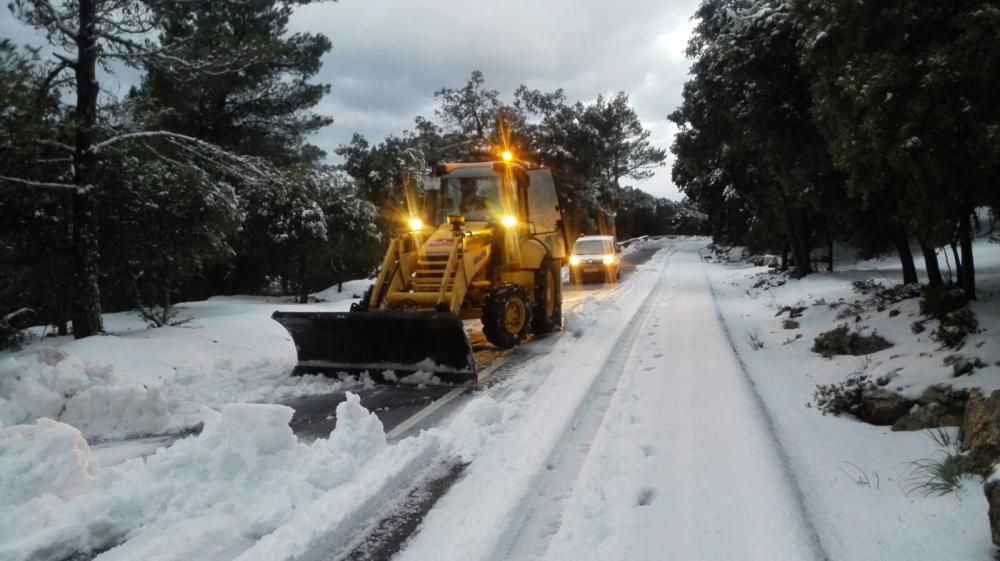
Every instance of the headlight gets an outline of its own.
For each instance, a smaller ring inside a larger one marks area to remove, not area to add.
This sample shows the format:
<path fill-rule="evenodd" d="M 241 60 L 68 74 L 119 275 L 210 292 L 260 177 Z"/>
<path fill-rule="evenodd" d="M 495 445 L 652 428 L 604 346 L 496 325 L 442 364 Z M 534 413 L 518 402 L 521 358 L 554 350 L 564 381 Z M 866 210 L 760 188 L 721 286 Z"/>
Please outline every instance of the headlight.
<path fill-rule="evenodd" d="M 615 259 L 616 258 L 612 255 L 605 255 L 603 259 L 603 263 L 606 265 L 610 265 L 614 263 Z"/>
<path fill-rule="evenodd" d="M 510 215 L 504 215 L 501 220 L 502 225 L 507 228 L 511 228 L 517 225 L 517 217 Z"/>
<path fill-rule="evenodd" d="M 573 256 L 570 256 L 569 261 L 570 265 L 573 266 L 579 265 L 580 261 L 579 257 L 575 255 L 571 255 Z"/>
<path fill-rule="evenodd" d="M 410 218 L 408 223 L 411 231 L 419 231 L 423 229 L 423 223 L 421 219 L 414 217 Z"/>

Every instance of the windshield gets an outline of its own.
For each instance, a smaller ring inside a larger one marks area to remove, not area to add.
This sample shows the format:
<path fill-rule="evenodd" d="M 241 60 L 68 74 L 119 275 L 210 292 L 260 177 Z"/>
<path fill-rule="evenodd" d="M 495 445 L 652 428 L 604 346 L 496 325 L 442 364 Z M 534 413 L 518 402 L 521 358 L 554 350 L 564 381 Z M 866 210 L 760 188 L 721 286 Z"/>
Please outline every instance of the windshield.
<path fill-rule="evenodd" d="M 500 177 L 476 177 L 442 178 L 442 195 L 438 219 L 438 223 L 443 223 L 448 215 L 464 215 L 467 221 L 480 220 L 489 220 L 500 212 Z"/>
<path fill-rule="evenodd" d="M 610 241 L 597 239 L 591 239 L 589 240 L 578 240 L 574 246 L 574 254 L 579 255 L 613 254 L 612 247 Z"/>

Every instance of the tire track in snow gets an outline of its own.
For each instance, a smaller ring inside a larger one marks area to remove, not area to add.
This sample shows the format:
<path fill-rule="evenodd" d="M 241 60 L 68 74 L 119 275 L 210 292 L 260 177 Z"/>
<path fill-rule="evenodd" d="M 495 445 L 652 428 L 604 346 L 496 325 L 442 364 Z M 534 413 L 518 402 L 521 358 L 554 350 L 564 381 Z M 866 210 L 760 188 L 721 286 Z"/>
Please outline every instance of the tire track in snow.
<path fill-rule="evenodd" d="M 531 491 L 546 474 L 547 459 L 562 446 L 560 438 L 571 432 L 587 398 L 605 375 L 606 365 L 616 352 L 616 345 L 634 326 L 636 316 L 660 282 L 671 251 L 660 251 L 649 267 L 619 285 L 601 291 L 601 296 L 579 307 L 574 317 L 568 317 L 565 331 L 547 352 L 487 393 L 497 401 L 512 410 L 507 430 L 502 431 L 467 468 L 464 475 L 427 515 L 417 533 L 411 538 L 397 558 L 411 560 L 452 559 L 491 559 L 509 549 L 527 512 L 524 506 L 531 503 Z"/>
<path fill-rule="evenodd" d="M 545 559 L 816 559 L 826 559 L 810 520 L 805 517 L 778 448 L 761 418 L 758 404 L 748 386 L 727 335 L 716 314 L 714 299 L 699 261 L 689 245 L 674 263 L 670 291 L 652 315 L 668 323 L 653 322 L 644 344 L 629 365 L 566 504 L 562 525 L 545 552 Z"/>
<path fill-rule="evenodd" d="M 559 445 L 551 451 L 546 462 L 546 471 L 540 475 L 534 488 L 535 492 L 530 501 L 522 506 L 523 514 L 513 525 L 506 540 L 502 540 L 493 557 L 495 561 L 509 560 L 516 561 L 540 557 L 544 554 L 549 542 L 561 526 L 563 506 L 570 495 L 575 481 L 590 451 L 591 445 L 602 424 L 638 342 L 664 292 L 664 279 L 669 268 L 669 256 L 675 251 L 672 247 L 667 253 L 667 261 L 658 281 L 641 305 L 631 324 L 615 343 L 615 350 L 604 364 L 602 375 L 591 387 L 588 395 L 578 408 L 573 421 L 559 440 Z"/>
<path fill-rule="evenodd" d="M 739 366 L 745 386 L 755 405 L 759 419 L 766 430 L 767 437 L 771 442 L 780 462 L 781 469 L 785 478 L 789 482 L 796 505 L 800 512 L 801 520 L 813 545 L 816 560 L 829 561 L 830 557 L 826 551 L 807 504 L 802 487 L 793 470 L 789 456 L 778 435 L 774 420 L 753 379 L 746 363 L 739 351 L 732 333 L 724 318 L 719 304 L 716 290 L 703 266 L 705 282 L 709 287 L 716 316 Z"/>

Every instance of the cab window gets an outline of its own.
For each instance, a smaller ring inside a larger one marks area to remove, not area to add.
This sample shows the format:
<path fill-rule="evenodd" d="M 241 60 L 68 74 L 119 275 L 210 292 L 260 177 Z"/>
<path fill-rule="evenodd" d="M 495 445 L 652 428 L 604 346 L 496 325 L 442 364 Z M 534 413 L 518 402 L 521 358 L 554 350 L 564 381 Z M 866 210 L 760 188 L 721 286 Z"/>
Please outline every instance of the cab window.
<path fill-rule="evenodd" d="M 579 255 L 603 255 L 613 253 L 612 245 L 609 241 L 596 239 L 581 239 L 576 242 L 574 246 L 574 254 Z"/>
<path fill-rule="evenodd" d="M 558 227 L 558 222 L 560 218 L 559 205 L 552 178 L 549 173 L 538 171 L 529 171 L 530 184 L 527 190 L 527 195 L 529 214 L 528 220 L 534 225 L 535 233 L 546 233 L 556 231 Z"/>

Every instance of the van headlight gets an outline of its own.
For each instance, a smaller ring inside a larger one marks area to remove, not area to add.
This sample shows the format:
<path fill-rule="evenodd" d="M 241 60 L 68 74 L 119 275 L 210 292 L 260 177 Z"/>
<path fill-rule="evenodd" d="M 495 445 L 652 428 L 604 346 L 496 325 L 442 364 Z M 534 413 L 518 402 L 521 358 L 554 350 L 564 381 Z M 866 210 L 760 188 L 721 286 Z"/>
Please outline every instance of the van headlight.
<path fill-rule="evenodd" d="M 605 255 L 603 259 L 603 263 L 606 265 L 610 265 L 614 263 L 616 258 L 612 255 Z"/>
<path fill-rule="evenodd" d="M 571 255 L 569 259 L 569 263 L 571 266 L 575 266 L 579 265 L 580 261 L 579 257 L 575 255 Z"/>

